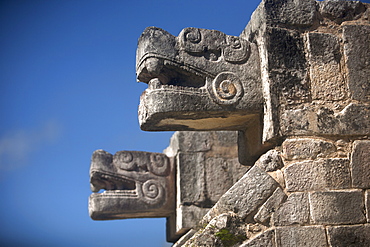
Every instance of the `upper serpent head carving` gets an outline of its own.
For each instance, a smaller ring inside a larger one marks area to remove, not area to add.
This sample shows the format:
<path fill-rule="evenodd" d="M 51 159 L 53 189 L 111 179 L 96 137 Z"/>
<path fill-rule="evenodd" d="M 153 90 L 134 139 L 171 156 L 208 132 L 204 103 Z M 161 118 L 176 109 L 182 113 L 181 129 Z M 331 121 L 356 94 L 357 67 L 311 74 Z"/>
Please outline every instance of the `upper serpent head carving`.
<path fill-rule="evenodd" d="M 236 130 L 243 129 L 251 117 L 263 113 L 263 101 L 258 52 L 255 45 L 239 37 L 227 35 L 219 31 L 196 28 L 184 28 L 177 37 L 159 28 L 149 27 L 142 34 L 138 42 L 136 71 L 137 70 L 137 80 L 148 84 L 148 88 L 142 95 L 139 110 L 139 117 L 141 128 L 145 130 Z"/>

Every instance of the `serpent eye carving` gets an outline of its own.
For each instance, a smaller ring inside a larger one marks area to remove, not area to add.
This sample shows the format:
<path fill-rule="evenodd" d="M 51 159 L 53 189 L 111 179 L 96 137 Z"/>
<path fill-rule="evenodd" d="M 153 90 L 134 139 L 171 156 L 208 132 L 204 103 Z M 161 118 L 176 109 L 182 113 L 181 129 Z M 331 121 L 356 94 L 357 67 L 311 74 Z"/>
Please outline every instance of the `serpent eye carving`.
<path fill-rule="evenodd" d="M 207 88 L 210 96 L 216 103 L 223 105 L 231 105 L 237 103 L 242 97 L 244 93 L 243 87 L 241 82 L 239 78 L 233 73 L 229 72 L 222 72 L 216 76 L 216 77 L 212 82 L 208 82 Z"/>
<path fill-rule="evenodd" d="M 184 38 L 192 43 L 199 43 L 201 39 L 201 37 L 199 29 L 195 28 L 188 28 L 184 33 Z"/>
<path fill-rule="evenodd" d="M 181 48 L 188 52 L 193 53 L 200 53 L 204 51 L 204 48 L 202 44 L 201 45 L 202 38 L 200 30 L 197 28 L 188 27 L 190 28 L 187 28 L 183 29 L 179 35 L 179 44 Z"/>
<path fill-rule="evenodd" d="M 233 63 L 239 63 L 247 60 L 250 54 L 250 47 L 249 42 L 245 40 L 235 36 L 227 36 L 226 38 L 227 42 L 227 46 L 224 49 L 224 54 L 223 54 L 226 61 Z"/>
<path fill-rule="evenodd" d="M 118 165 L 119 168 L 125 170 L 134 170 L 136 166 L 135 162 L 131 162 L 133 161 L 133 154 L 127 151 L 120 151 L 119 153 L 118 151 L 114 157 L 114 161 L 113 162 Z"/>

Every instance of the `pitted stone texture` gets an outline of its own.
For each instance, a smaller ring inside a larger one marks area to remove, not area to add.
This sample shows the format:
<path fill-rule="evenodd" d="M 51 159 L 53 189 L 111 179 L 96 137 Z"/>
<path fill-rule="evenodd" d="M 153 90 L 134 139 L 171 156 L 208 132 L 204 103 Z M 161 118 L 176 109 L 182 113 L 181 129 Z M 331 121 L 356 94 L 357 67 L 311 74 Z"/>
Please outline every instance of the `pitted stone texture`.
<path fill-rule="evenodd" d="M 365 140 L 363 141 L 354 141 L 353 146 L 353 150 L 351 158 L 351 165 L 352 177 L 353 181 L 352 182 L 354 187 L 357 188 L 363 188 L 365 189 L 370 188 L 370 153 L 369 155 L 370 149 L 370 142 L 369 140 Z"/>
<path fill-rule="evenodd" d="M 296 224 L 301 224 L 299 225 L 305 224 L 309 222 L 309 204 L 308 197 L 307 193 L 296 192 L 298 193 L 293 193 L 289 195 L 287 199 L 276 211 L 272 216 L 272 221 L 273 225 L 278 226 L 286 226 Z"/>
<path fill-rule="evenodd" d="M 310 95 L 306 72 L 307 67 L 307 63 L 305 55 L 304 44 L 303 39 L 299 32 L 278 28 L 267 28 L 266 34 L 268 37 L 266 49 L 268 53 L 268 59 L 269 75 L 271 83 L 274 83 L 272 93 L 277 94 L 281 103 L 293 104 L 307 102 Z"/>
<path fill-rule="evenodd" d="M 297 191 L 311 191 L 315 190 L 336 189 L 343 189 L 351 187 L 351 182 L 349 166 L 349 159 L 342 159 L 336 158 L 334 159 L 320 159 L 313 161 L 307 161 L 299 162 L 292 164 L 284 170 L 284 175 L 286 183 L 287 190 L 292 192 Z"/>
<path fill-rule="evenodd" d="M 288 160 L 296 160 L 311 159 L 315 159 L 319 157 L 322 158 L 329 156 L 331 153 L 335 152 L 336 149 L 333 143 L 324 140 L 308 138 L 302 138 L 300 139 L 288 139 L 282 144 L 284 157 Z"/>
<path fill-rule="evenodd" d="M 364 209 L 364 201 L 363 194 L 361 190 L 353 190 L 351 191 L 337 191 L 317 192 L 313 192 L 309 194 L 310 199 L 311 213 L 312 223 L 317 224 L 353 224 L 364 223 L 366 220 L 363 209 Z"/>
<path fill-rule="evenodd" d="M 370 242 L 370 224 L 363 224 L 365 225 L 342 226 L 338 226 L 328 227 L 327 231 L 328 233 L 328 237 L 330 246 L 343 247 L 368 247 Z"/>
<path fill-rule="evenodd" d="M 283 135 L 289 136 L 298 135 L 308 135 L 308 134 L 312 135 L 313 133 L 313 129 L 312 125 L 316 124 L 312 121 L 312 116 L 315 120 L 315 114 L 311 109 L 307 107 L 303 107 L 302 109 L 294 109 L 286 110 L 281 113 L 280 122 L 281 126 L 280 127 Z"/>
<path fill-rule="evenodd" d="M 297 109 L 289 109 L 282 111 L 280 119 L 282 134 L 287 136 L 300 135 L 337 135 L 341 136 L 356 135 L 368 135 L 370 132 L 370 106 L 364 104 L 350 103 L 340 111 L 333 110 L 332 107 L 320 106 L 319 107 L 313 106 L 307 106 Z"/>
<path fill-rule="evenodd" d="M 369 222 L 370 224 L 370 190 L 366 190 L 365 195 L 365 206 L 366 212 L 367 222 Z"/>
<path fill-rule="evenodd" d="M 254 165 L 246 174 L 225 193 L 211 210 L 207 214 L 204 218 L 203 221 L 209 222 L 209 220 L 218 215 L 227 212 L 232 211 L 238 215 L 239 217 L 244 218 L 259 207 L 274 191 L 277 188 L 278 184 L 274 179 L 265 172 L 258 167 Z"/>
<path fill-rule="evenodd" d="M 343 110 L 339 112 L 334 112 L 331 108 L 322 107 L 317 110 L 317 134 L 343 135 L 367 135 L 370 131 L 370 106 L 362 104 L 349 103 Z"/>
<path fill-rule="evenodd" d="M 248 240 L 247 240 L 240 245 L 240 247 L 276 247 L 275 240 L 275 231 L 273 230 L 269 230 L 265 232 L 264 232 L 252 239 Z"/>
<path fill-rule="evenodd" d="M 272 172 L 283 167 L 283 161 L 282 161 L 280 152 L 279 152 L 275 150 L 270 150 L 265 154 L 261 156 L 256 164 L 258 166 L 262 169 L 267 172 Z"/>
<path fill-rule="evenodd" d="M 352 94 L 352 98 L 356 100 L 365 101 L 370 101 L 370 85 L 369 81 L 370 75 L 370 42 L 369 44 L 370 36 L 370 25 L 347 25 L 343 27 L 344 49 L 344 53 L 346 57 L 346 61 L 348 70 L 348 78 L 349 88 Z"/>
<path fill-rule="evenodd" d="M 311 0 L 300 0 L 296 1 L 292 0 L 266 0 L 261 3 L 260 9 L 263 6 L 266 13 L 266 23 L 277 24 L 283 27 L 288 26 L 298 26 L 305 27 L 310 26 L 314 24 L 317 18 L 317 13 L 316 8 L 315 1 Z"/>
<path fill-rule="evenodd" d="M 332 34 L 316 33 L 307 33 L 308 41 L 309 53 L 309 59 L 311 64 L 310 68 L 311 80 L 311 84 L 312 100 L 338 100 L 343 99 L 347 96 L 346 85 L 340 66 L 341 58 L 340 46 L 338 38 Z"/>
<path fill-rule="evenodd" d="M 311 246 L 320 247 L 327 247 L 326 240 L 325 229 L 321 226 L 293 226 L 291 227 L 276 227 L 276 242 L 278 247 L 313 247 Z"/>
<path fill-rule="evenodd" d="M 278 187 L 270 197 L 266 201 L 260 208 L 257 213 L 254 217 L 254 220 L 257 222 L 263 223 L 268 220 L 271 216 L 271 214 L 277 210 L 286 197 L 286 195 L 280 187 Z"/>
<path fill-rule="evenodd" d="M 344 21 L 348 21 L 352 20 L 356 18 L 356 16 L 365 11 L 365 7 L 364 6 L 361 2 L 357 1 L 334 0 L 325 0 L 327 1 L 322 1 L 318 2 L 319 6 L 319 10 L 322 15 L 323 16 L 332 20 L 339 24 L 343 22 Z"/>

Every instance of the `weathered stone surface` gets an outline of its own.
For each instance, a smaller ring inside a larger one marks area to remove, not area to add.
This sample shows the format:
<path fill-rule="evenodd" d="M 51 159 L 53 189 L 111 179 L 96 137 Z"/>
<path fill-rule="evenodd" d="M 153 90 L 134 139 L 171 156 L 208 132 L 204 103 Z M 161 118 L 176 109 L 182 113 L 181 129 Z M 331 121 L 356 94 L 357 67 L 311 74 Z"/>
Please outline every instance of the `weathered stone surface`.
<path fill-rule="evenodd" d="M 364 12 L 365 8 L 363 4 L 362 3 L 358 1 L 332 0 L 325 0 L 327 1 L 322 1 L 318 2 L 319 6 L 319 10 L 322 15 L 327 18 L 334 21 L 339 24 L 343 22 L 344 21 L 349 21 L 355 19 L 357 15 L 363 12 Z"/>
<path fill-rule="evenodd" d="M 319 33 L 308 33 L 307 36 L 309 53 L 311 81 L 311 91 L 313 100 L 338 100 L 343 99 L 347 96 L 346 87 L 343 74 L 342 75 L 340 65 L 342 54 L 341 56 L 339 40 L 336 36 L 331 34 Z"/>
<path fill-rule="evenodd" d="M 303 138 L 298 139 L 294 138 L 295 139 L 288 139 L 282 143 L 284 157 L 288 160 L 296 160 L 311 159 L 322 158 L 326 157 L 332 153 L 336 151 L 334 144 L 330 142 L 321 139 Z"/>
<path fill-rule="evenodd" d="M 358 190 L 353 190 L 351 191 L 337 191 L 315 192 L 309 193 L 310 201 L 311 213 L 311 217 L 312 223 L 317 224 L 351 224 L 364 223 L 366 220 L 363 209 L 364 209 L 364 200 L 362 191 Z"/>
<path fill-rule="evenodd" d="M 90 180 L 92 192 L 99 192 L 100 189 L 106 190 L 102 193 L 95 193 L 90 196 L 89 203 L 89 212 L 92 219 L 97 220 L 119 219 L 147 217 L 168 217 L 174 213 L 175 199 L 175 177 L 173 163 L 165 154 L 134 151 L 119 151 L 114 156 L 102 150 L 98 150 L 93 153 L 90 170 Z"/>
<path fill-rule="evenodd" d="M 139 110 L 139 120 L 141 128 L 146 130 L 244 130 L 250 118 L 258 117 L 263 111 L 262 85 L 260 80 L 259 55 L 256 45 L 236 36 L 227 35 L 219 31 L 196 28 L 184 28 L 177 37 L 159 28 L 149 27 L 142 34 L 138 42 L 136 66 L 138 80 L 148 84 L 148 89 L 142 94 Z"/>
<path fill-rule="evenodd" d="M 370 223 L 370 190 L 366 190 L 365 195 L 365 206 L 367 221 L 368 222 Z"/>
<path fill-rule="evenodd" d="M 317 130 L 316 130 L 318 134 L 343 135 L 367 135 L 370 131 L 370 106 L 362 104 L 349 103 L 343 110 L 339 112 L 335 112 L 331 109 L 325 107 L 321 107 L 317 112 Z"/>
<path fill-rule="evenodd" d="M 216 158 L 208 157 L 205 162 L 205 179 L 206 183 L 205 188 L 207 192 L 206 196 L 207 200 L 213 205 L 208 206 L 213 206 L 227 190 L 243 176 L 247 171 L 250 168 L 245 166 L 240 165 L 237 159 L 232 159 Z"/>
<path fill-rule="evenodd" d="M 283 27 L 288 26 L 299 26 L 306 27 L 314 24 L 317 18 L 317 12 L 316 8 L 315 1 L 311 0 L 300 0 L 296 1 L 290 0 L 264 0 L 259 8 L 264 8 L 262 11 L 266 12 L 265 13 L 266 22 L 276 25 L 276 24 Z"/>
<path fill-rule="evenodd" d="M 268 220 L 271 216 L 271 214 L 277 210 L 285 199 L 286 195 L 280 187 L 278 187 L 270 197 L 266 201 L 260 208 L 257 213 L 254 217 L 254 220 L 257 222 L 263 223 Z"/>
<path fill-rule="evenodd" d="M 225 193 L 211 210 L 207 214 L 203 220 L 207 222 L 214 217 L 222 213 L 225 213 L 231 211 L 235 212 L 239 217 L 244 218 L 248 215 L 255 210 L 274 192 L 278 185 L 276 181 L 270 176 L 265 172 L 258 167 L 254 165 L 246 174 Z"/>
<path fill-rule="evenodd" d="M 316 190 L 335 189 L 339 189 L 350 188 L 351 184 L 350 172 L 349 167 L 349 159 L 342 159 L 336 158 L 334 159 L 320 159 L 313 161 L 307 161 L 299 162 L 292 164 L 284 170 L 284 176 L 286 180 L 286 187 L 288 191 L 309 191 Z"/>
<path fill-rule="evenodd" d="M 282 134 L 287 136 L 300 135 L 337 135 L 341 136 L 356 135 L 367 135 L 370 131 L 370 106 L 364 104 L 350 103 L 340 111 L 335 110 L 331 107 L 319 106 L 321 107 L 311 106 L 307 106 L 297 109 L 288 109 L 283 111 L 280 118 L 281 128 Z"/>
<path fill-rule="evenodd" d="M 309 222 L 309 204 L 308 197 L 307 193 L 296 192 L 298 193 L 293 193 L 289 195 L 287 199 L 276 211 L 272 216 L 272 221 L 273 225 L 278 226 L 286 226 L 295 224 L 299 224 L 301 225 Z"/>
<path fill-rule="evenodd" d="M 188 206 L 180 205 L 176 210 L 176 232 L 182 232 L 194 227 L 195 227 L 202 218 L 209 210 L 211 208 L 203 208 L 193 205 Z"/>
<path fill-rule="evenodd" d="M 265 232 L 264 232 L 252 239 L 248 240 L 247 240 L 240 245 L 240 247 L 275 247 L 275 231 L 273 230 L 269 230 Z"/>
<path fill-rule="evenodd" d="M 346 62 L 348 70 L 348 80 L 349 88 L 351 92 L 353 99 L 363 101 L 370 101 L 370 85 L 369 81 L 370 75 L 370 46 L 369 42 L 370 38 L 370 25 L 345 25 L 343 28 L 344 49 L 344 53 L 346 58 Z"/>
<path fill-rule="evenodd" d="M 242 220 L 236 215 L 232 213 L 224 213 L 213 218 L 205 228 L 200 230 L 191 238 L 182 246 L 185 246 L 233 246 L 237 246 L 247 238 L 245 229 L 244 229 Z"/>
<path fill-rule="evenodd" d="M 352 179 L 352 183 L 355 188 L 370 188 L 370 153 L 369 155 L 370 149 L 370 142 L 369 140 L 365 140 L 363 141 L 355 141 L 353 144 L 353 151 L 351 157 L 351 165 Z"/>
<path fill-rule="evenodd" d="M 276 93 L 282 103 L 286 103 L 290 104 L 295 103 L 300 103 L 308 101 L 310 92 L 308 83 L 306 79 L 306 75 L 307 63 L 305 55 L 303 40 L 299 32 L 296 31 L 278 28 L 268 28 L 267 31 L 268 41 L 266 49 L 268 53 L 268 66 L 270 70 L 269 73 L 270 80 L 273 85 L 274 91 L 271 93 Z"/>
<path fill-rule="evenodd" d="M 178 187 L 182 189 L 179 191 L 177 196 L 181 202 L 183 204 L 187 205 L 198 204 L 198 205 L 205 201 L 205 197 L 204 193 L 205 189 L 205 175 L 204 166 L 198 164 L 203 164 L 205 161 L 205 156 L 203 152 L 198 152 L 196 153 L 179 153 L 177 157 L 177 175 L 181 174 L 181 179 L 177 179 Z"/>
<path fill-rule="evenodd" d="M 313 134 L 312 128 L 314 127 L 311 126 L 315 124 L 316 123 L 312 121 L 312 117 L 315 118 L 313 111 L 307 107 L 303 107 L 302 109 L 296 109 L 286 110 L 281 113 L 280 122 L 281 126 L 280 127 L 283 135 L 289 136 L 298 135 L 306 135 Z"/>
<path fill-rule="evenodd" d="M 231 186 L 243 176 L 248 171 L 249 167 L 241 165 L 237 159 L 237 133 L 234 131 L 210 131 L 208 132 L 176 132 L 171 139 L 171 144 L 164 152 L 169 156 L 174 157 L 176 161 L 177 171 L 177 188 L 176 215 L 168 220 L 169 238 L 172 242 L 191 228 L 197 226 L 198 223 L 207 212 Z"/>
<path fill-rule="evenodd" d="M 283 167 L 283 165 L 284 165 L 279 152 L 275 150 L 269 150 L 266 154 L 262 155 L 256 163 L 255 165 L 259 166 L 262 169 L 267 172 L 272 172 Z"/>
<path fill-rule="evenodd" d="M 310 246 L 321 247 L 319 246 L 326 247 L 327 245 L 325 231 L 324 227 L 320 226 L 294 226 L 290 227 L 276 227 L 276 238 L 277 246 L 286 247 L 312 247 Z"/>
<path fill-rule="evenodd" d="M 370 242 L 370 224 L 363 225 L 343 226 L 338 226 L 328 227 L 328 237 L 330 246 L 343 247 L 368 247 Z"/>

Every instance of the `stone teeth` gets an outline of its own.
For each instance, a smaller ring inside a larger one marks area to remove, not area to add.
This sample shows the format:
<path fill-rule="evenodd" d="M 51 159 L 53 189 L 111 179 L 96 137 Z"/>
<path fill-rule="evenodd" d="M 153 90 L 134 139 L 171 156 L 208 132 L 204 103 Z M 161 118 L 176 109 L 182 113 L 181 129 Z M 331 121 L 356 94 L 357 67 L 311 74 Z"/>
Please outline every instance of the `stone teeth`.
<path fill-rule="evenodd" d="M 149 89 L 157 89 L 161 88 L 161 84 L 162 85 L 159 79 L 158 78 L 154 78 L 150 80 L 148 84 L 149 85 Z"/>

